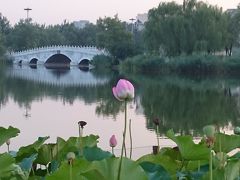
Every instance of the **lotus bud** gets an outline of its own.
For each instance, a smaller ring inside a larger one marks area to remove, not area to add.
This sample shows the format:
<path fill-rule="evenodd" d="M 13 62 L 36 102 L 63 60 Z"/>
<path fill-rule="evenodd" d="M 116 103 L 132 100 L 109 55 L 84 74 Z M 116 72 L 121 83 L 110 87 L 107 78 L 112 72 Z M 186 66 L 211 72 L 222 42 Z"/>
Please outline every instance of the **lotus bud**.
<path fill-rule="evenodd" d="M 234 130 L 234 134 L 239 135 L 240 135 L 240 127 L 235 127 Z"/>
<path fill-rule="evenodd" d="M 10 139 L 9 138 L 6 142 L 6 143 L 9 147 L 10 143 Z"/>
<path fill-rule="evenodd" d="M 204 127 L 203 130 L 203 131 L 207 138 L 213 138 L 215 133 L 215 127 L 212 125 L 208 125 Z"/>
<path fill-rule="evenodd" d="M 109 141 L 110 147 L 112 147 L 112 148 L 116 146 L 117 145 L 117 141 L 115 137 L 115 135 L 112 135 Z"/>
<path fill-rule="evenodd" d="M 117 100 L 118 99 L 120 101 L 129 101 L 133 99 L 134 97 L 134 87 L 129 81 L 124 79 L 120 79 L 117 84 L 115 88 L 114 86 L 112 89 L 113 94 Z"/>

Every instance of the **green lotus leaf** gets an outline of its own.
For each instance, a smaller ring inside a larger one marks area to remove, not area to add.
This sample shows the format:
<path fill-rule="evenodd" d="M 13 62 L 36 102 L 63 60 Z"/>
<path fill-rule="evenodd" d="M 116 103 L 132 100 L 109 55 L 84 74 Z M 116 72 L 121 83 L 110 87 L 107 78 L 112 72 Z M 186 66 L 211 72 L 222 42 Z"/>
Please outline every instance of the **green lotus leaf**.
<path fill-rule="evenodd" d="M 227 153 L 235 149 L 240 147 L 240 136 L 238 135 L 229 135 L 221 133 L 217 133 L 215 136 L 216 139 L 214 145 L 213 149 L 217 152 L 223 152 Z"/>
<path fill-rule="evenodd" d="M 112 153 L 105 151 L 104 151 L 97 147 L 85 147 L 83 151 L 83 156 L 89 161 L 99 161 L 103 159 L 108 158 L 113 156 Z"/>
<path fill-rule="evenodd" d="M 137 160 L 137 163 L 142 164 L 140 163 L 146 162 L 150 162 L 154 164 L 162 166 L 164 169 L 168 171 L 171 175 L 175 175 L 177 170 L 179 169 L 181 165 L 179 161 L 174 160 L 170 157 L 166 155 L 156 154 L 158 155 L 149 154 L 144 156 L 143 156 Z"/>
<path fill-rule="evenodd" d="M 174 160 L 178 160 L 181 161 L 182 159 L 181 155 L 178 148 L 174 148 L 166 147 L 165 148 L 161 148 L 160 152 L 158 152 L 162 155 L 168 156 Z"/>
<path fill-rule="evenodd" d="M 147 173 L 148 177 L 149 180 L 164 180 L 162 179 L 166 180 L 170 180 L 171 178 L 171 177 L 167 171 L 160 165 L 154 164 L 150 162 L 142 162 L 141 164 L 140 162 L 140 166 L 144 169 L 144 171 Z"/>
<path fill-rule="evenodd" d="M 54 152 L 53 152 L 56 145 L 57 144 L 44 144 L 39 148 L 38 152 L 38 156 L 35 162 L 36 163 L 43 165 L 46 165 L 53 160 L 56 155 Z"/>
<path fill-rule="evenodd" d="M 9 139 L 13 137 L 15 137 L 19 134 L 17 133 L 20 133 L 20 130 L 16 128 L 14 128 L 11 126 L 9 126 L 8 129 L 4 128 L 5 127 L 0 127 L 0 146 L 3 144 Z"/>
<path fill-rule="evenodd" d="M 39 176 L 32 176 L 27 179 L 29 180 L 43 180 L 43 177 Z"/>
<path fill-rule="evenodd" d="M 166 134 L 166 136 L 175 142 L 178 146 L 178 147 L 183 159 L 186 160 L 193 160 L 191 161 L 198 160 L 208 160 L 209 158 L 210 149 L 208 148 L 203 144 L 195 144 L 193 141 L 193 140 L 192 136 L 175 136 L 173 130 L 169 130 Z"/>
<path fill-rule="evenodd" d="M 224 169 L 219 169 L 217 168 L 213 170 L 213 179 L 216 180 L 214 179 L 221 180 L 234 180 L 238 179 L 240 175 L 239 171 L 240 167 L 240 161 L 236 160 L 234 161 L 232 161 L 228 162 Z M 209 178 L 209 171 L 208 173 L 204 175 L 203 180 L 208 180 Z"/>
<path fill-rule="evenodd" d="M 54 147 L 53 152 L 54 159 L 61 160 L 67 159 L 66 158 L 66 156 L 68 152 L 74 152 L 77 154 L 82 154 L 81 150 L 82 150 L 86 147 L 93 147 L 97 146 L 99 136 L 91 135 L 83 137 L 80 138 L 78 137 L 70 137 L 67 141 L 63 142 L 62 140 L 59 142 L 57 142 L 58 147 Z"/>
<path fill-rule="evenodd" d="M 104 159 L 100 161 L 93 161 L 90 165 L 88 169 L 88 170 L 83 173 L 82 172 L 82 176 L 89 180 L 93 179 L 110 180 L 117 180 L 120 158 L 116 158 L 112 158 Z M 142 167 L 135 162 L 129 159 L 123 157 L 122 162 L 122 167 L 120 177 L 121 180 L 146 180 L 148 179 L 147 175 L 142 168 Z"/>
<path fill-rule="evenodd" d="M 62 164 L 60 168 L 56 171 L 50 175 L 46 176 L 46 180 L 62 180 L 60 179 L 67 180 L 71 180 L 69 179 L 76 180 L 82 180 L 86 179 L 82 177 L 81 174 L 84 171 L 89 168 L 89 162 L 83 159 L 76 159 L 75 161 L 74 159 L 72 166 L 65 161 L 66 162 L 62 162 Z"/>
<path fill-rule="evenodd" d="M 33 144 L 23 147 L 21 147 L 17 153 L 16 161 L 19 162 L 20 162 L 25 158 L 27 158 L 34 154 L 38 153 L 38 151 L 47 139 L 49 139 L 49 136 L 45 137 L 39 137 L 37 141 L 36 140 Z"/>
<path fill-rule="evenodd" d="M 32 165 L 34 161 L 37 157 L 37 154 L 34 154 L 32 155 L 28 158 L 24 158 L 19 164 L 19 165 L 24 172 L 29 173 L 32 167 Z"/>
<path fill-rule="evenodd" d="M 223 169 L 227 163 L 227 158 L 228 158 L 226 153 L 222 152 L 218 152 L 214 155 L 213 160 L 213 165 L 214 167 L 219 169 Z"/>
<path fill-rule="evenodd" d="M 7 153 L 3 153 L 5 154 L 0 154 L 0 179 L 4 177 L 6 177 L 10 176 L 12 171 L 14 171 L 14 166 L 13 166 L 15 162 L 14 158 L 10 155 Z"/>
<path fill-rule="evenodd" d="M 191 180 L 192 179 L 197 180 L 201 180 L 203 176 L 207 173 L 208 173 L 209 169 L 209 164 L 207 164 L 200 166 L 199 169 L 198 169 L 195 171 L 191 171 L 188 173 Z"/>

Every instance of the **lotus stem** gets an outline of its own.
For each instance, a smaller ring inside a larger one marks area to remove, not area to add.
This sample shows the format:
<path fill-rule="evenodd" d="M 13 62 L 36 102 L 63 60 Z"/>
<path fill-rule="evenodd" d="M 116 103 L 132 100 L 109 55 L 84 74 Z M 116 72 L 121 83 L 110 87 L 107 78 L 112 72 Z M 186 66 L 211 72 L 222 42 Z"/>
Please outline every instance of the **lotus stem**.
<path fill-rule="evenodd" d="M 112 147 L 112 153 L 114 156 L 114 147 Z"/>
<path fill-rule="evenodd" d="M 126 152 L 125 141 L 126 131 L 127 117 L 127 102 L 125 99 L 124 103 L 125 109 L 125 116 L 124 125 L 123 140 L 121 152 L 120 162 L 119 165 L 118 174 L 118 178 L 116 179 L 120 180 L 121 168 L 122 164 L 123 150 L 125 146 L 125 150 Z"/>
<path fill-rule="evenodd" d="M 79 129 L 79 141 L 78 139 L 79 147 L 79 156 L 83 155 L 82 154 L 82 149 L 81 138 L 83 133 L 83 129 L 80 124 L 81 123 L 78 123 Z"/>
<path fill-rule="evenodd" d="M 129 121 L 129 129 L 130 143 L 130 160 L 132 156 L 132 140 L 131 127 L 131 118 Z"/>
<path fill-rule="evenodd" d="M 198 172 L 200 172 L 200 160 L 198 160 Z"/>
<path fill-rule="evenodd" d="M 221 143 L 221 135 L 219 133 L 219 148 L 220 154 L 222 152 Z"/>
<path fill-rule="evenodd" d="M 157 125 L 157 135 L 156 133 L 157 137 L 158 148 L 158 152 L 159 152 L 160 146 L 158 135 L 159 135 L 159 125 Z"/>
<path fill-rule="evenodd" d="M 79 124 L 79 139 L 81 136 L 81 126 Z"/>
<path fill-rule="evenodd" d="M 70 168 L 69 179 L 72 180 L 72 159 L 70 162 Z"/>
<path fill-rule="evenodd" d="M 8 144 L 7 146 L 8 154 L 10 152 L 10 148 Z"/>
<path fill-rule="evenodd" d="M 210 152 L 209 165 L 209 179 L 212 180 L 213 180 L 213 176 L 212 167 L 212 151 L 210 148 Z"/>
<path fill-rule="evenodd" d="M 127 153 L 125 141 L 123 145 L 124 147 L 123 146 L 124 150 L 124 154 L 126 158 L 127 157 Z M 124 136 L 124 135 L 123 134 L 123 136 Z"/>

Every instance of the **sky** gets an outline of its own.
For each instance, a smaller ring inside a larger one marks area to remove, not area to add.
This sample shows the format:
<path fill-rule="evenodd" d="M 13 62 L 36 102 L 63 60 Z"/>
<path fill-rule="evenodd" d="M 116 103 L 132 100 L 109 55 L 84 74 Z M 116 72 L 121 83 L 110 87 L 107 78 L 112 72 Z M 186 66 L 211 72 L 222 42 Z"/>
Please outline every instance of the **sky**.
<path fill-rule="evenodd" d="M 136 15 L 140 13 L 147 13 L 149 9 L 157 7 L 160 2 L 169 2 L 173 0 L 0 0 L 0 11 L 10 22 L 13 25 L 21 19 L 26 18 L 27 13 L 23 8 L 29 8 L 33 9 L 28 13 L 35 23 L 50 25 L 48 24 L 61 24 L 65 20 L 69 21 L 69 22 L 81 20 L 88 20 L 94 24 L 99 17 L 105 18 L 105 16 L 112 17 L 117 14 L 120 20 L 130 22 L 129 18 L 136 18 Z M 237 7 L 237 5 L 240 1 L 236 0 L 203 0 L 203 1 L 213 5 L 218 5 L 219 7 L 223 7 L 223 11 L 224 10 Z M 174 0 L 180 4 L 184 0 Z"/>

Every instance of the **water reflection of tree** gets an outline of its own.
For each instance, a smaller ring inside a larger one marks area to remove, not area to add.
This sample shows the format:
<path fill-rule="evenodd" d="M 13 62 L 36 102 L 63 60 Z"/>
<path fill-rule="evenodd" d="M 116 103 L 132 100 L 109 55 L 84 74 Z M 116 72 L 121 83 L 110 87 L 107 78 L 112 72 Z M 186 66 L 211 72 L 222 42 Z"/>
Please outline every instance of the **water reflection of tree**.
<path fill-rule="evenodd" d="M 144 83 L 143 88 L 144 92 L 141 101 L 144 108 L 144 113 L 147 118 L 147 128 L 154 128 L 152 120 L 157 117 L 162 118 L 162 123 L 160 127 L 161 131 L 164 132 L 172 127 L 176 131 L 183 131 L 188 133 L 195 130 L 201 131 L 202 127 L 208 124 L 217 124 L 220 126 L 226 126 L 230 122 L 236 124 L 239 113 L 236 107 L 236 103 L 234 99 L 230 97 L 225 96 L 223 92 L 215 88 L 199 88 L 187 86 L 179 86 L 172 83 L 168 83 L 161 82 L 157 83 Z"/>
<path fill-rule="evenodd" d="M 197 130 L 200 132 L 203 126 L 207 124 L 216 124 L 219 126 L 226 126 L 230 121 L 233 125 L 237 125 L 237 120 L 240 114 L 238 110 L 237 102 L 234 97 L 226 96 L 222 87 L 222 83 L 226 86 L 230 86 L 227 82 L 221 81 L 206 80 L 202 81 L 198 79 L 197 81 L 178 78 L 152 78 L 154 77 L 149 78 L 144 76 L 139 77 L 135 76 L 130 76 L 136 88 L 137 97 L 139 97 L 138 103 L 136 107 L 140 106 L 140 112 L 143 108 L 143 113 L 146 117 L 146 125 L 148 129 L 153 129 L 154 127 L 152 120 L 157 117 L 161 119 L 160 131 L 164 132 L 172 127 L 177 132 L 185 132 L 189 133 L 193 130 Z M 68 87 L 63 87 L 24 80 L 13 78 L 5 78 L 0 72 L 0 106 L 7 102 L 9 97 L 10 97 L 22 107 L 31 106 L 32 101 L 40 101 L 45 97 L 47 97 L 56 100 L 60 100 L 64 103 L 73 104 L 75 100 L 79 99 L 84 101 L 87 104 L 96 103 L 96 115 L 111 116 L 115 117 L 122 109 L 121 103 L 115 100 L 111 93 L 112 86 L 118 81 L 117 74 L 109 75 L 110 81 L 105 84 L 97 84 L 94 86 Z M 94 76 L 101 77 L 101 72 L 94 72 Z M 103 73 L 104 78 L 107 73 Z M 240 84 L 239 82 L 233 82 L 236 84 Z"/>
<path fill-rule="evenodd" d="M 3 88 L 5 83 L 6 83 L 4 72 L 5 66 L 4 64 L 0 63 L 0 110 L 1 108 L 1 107 L 5 105 L 8 100 L 8 95 L 7 97 L 8 92 Z"/>
<path fill-rule="evenodd" d="M 115 117 L 120 111 L 121 105 L 115 101 L 116 100 L 112 97 L 112 93 L 111 91 L 113 82 L 111 82 L 104 84 L 87 85 L 81 86 L 63 87 L 25 80 L 21 79 L 8 77 L 8 78 L 0 78 L 0 84 L 3 80 L 5 86 L 0 86 L 0 104 L 4 102 L 1 98 L 3 98 L 6 100 L 10 97 L 16 102 L 18 103 L 20 107 L 31 107 L 31 103 L 34 101 L 41 101 L 45 97 L 49 97 L 55 100 L 61 100 L 64 104 L 68 103 L 69 104 L 73 104 L 76 99 L 83 100 L 87 104 L 97 103 L 96 112 L 99 115 L 110 116 L 110 115 Z"/>

